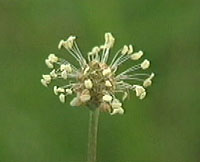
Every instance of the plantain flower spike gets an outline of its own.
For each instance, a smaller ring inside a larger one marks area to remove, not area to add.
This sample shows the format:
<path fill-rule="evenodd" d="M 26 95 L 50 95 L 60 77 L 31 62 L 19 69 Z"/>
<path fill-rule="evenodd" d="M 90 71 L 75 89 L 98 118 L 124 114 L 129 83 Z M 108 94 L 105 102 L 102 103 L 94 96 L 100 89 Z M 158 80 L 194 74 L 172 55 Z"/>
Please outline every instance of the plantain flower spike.
<path fill-rule="evenodd" d="M 62 80 L 62 82 L 55 82 L 55 84 L 62 83 L 62 84 L 53 86 L 53 90 L 54 94 L 58 96 L 59 100 L 64 103 L 69 100 L 69 96 L 74 96 L 72 100 L 69 101 L 71 106 L 85 106 L 91 109 L 95 109 L 91 104 L 102 111 L 110 113 L 112 115 L 119 114 L 123 115 L 125 111 L 123 107 L 123 103 L 125 99 L 127 99 L 131 91 L 135 92 L 135 96 L 140 99 L 144 99 L 147 93 L 145 88 L 152 85 L 152 80 L 156 74 L 143 72 L 150 67 L 150 61 L 146 59 L 140 63 L 133 66 L 119 73 L 119 67 L 123 65 L 126 61 L 130 60 L 132 62 L 137 61 L 145 54 L 141 51 L 135 52 L 132 45 L 125 45 L 120 48 L 116 53 L 113 58 L 109 61 L 109 56 L 111 53 L 111 48 L 114 48 L 115 39 L 111 33 L 105 33 L 105 41 L 103 45 L 96 46 L 92 48 L 90 52 L 88 52 L 87 57 L 84 57 L 76 41 L 76 36 L 70 36 L 65 40 L 61 40 L 58 45 L 59 50 L 65 49 L 74 58 L 76 62 L 72 63 L 67 60 L 63 58 L 58 57 L 54 54 L 50 54 L 45 60 L 45 64 L 52 70 L 48 74 L 42 75 L 41 83 L 46 87 L 53 83 L 57 80 Z"/>

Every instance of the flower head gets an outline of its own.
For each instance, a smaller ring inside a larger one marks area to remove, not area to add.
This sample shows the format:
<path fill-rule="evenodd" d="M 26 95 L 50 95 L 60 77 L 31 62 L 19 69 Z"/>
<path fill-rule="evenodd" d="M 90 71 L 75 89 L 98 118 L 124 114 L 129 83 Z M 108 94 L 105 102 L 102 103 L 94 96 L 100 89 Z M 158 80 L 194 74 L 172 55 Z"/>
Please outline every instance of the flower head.
<path fill-rule="evenodd" d="M 110 63 L 107 58 L 109 57 L 111 48 L 114 46 L 115 39 L 111 33 L 105 33 L 105 43 L 99 46 L 95 46 L 88 54 L 86 59 L 82 54 L 76 42 L 76 36 L 71 36 L 65 41 L 62 39 L 58 45 L 58 49 L 61 49 L 63 47 L 73 56 L 79 65 L 79 67 L 76 66 L 64 59 L 58 57 L 54 54 L 50 54 L 45 61 L 47 67 L 52 69 L 51 74 L 42 75 L 41 83 L 46 87 L 50 84 L 55 80 L 63 80 L 64 84 L 59 86 L 54 86 L 53 90 L 56 96 L 57 94 L 61 103 L 65 103 L 69 95 L 75 94 L 75 97 L 71 100 L 70 105 L 73 106 L 80 106 L 84 105 L 89 107 L 92 105 L 94 105 L 101 110 L 108 112 L 112 115 L 117 114 L 124 114 L 124 111 L 122 101 L 124 101 L 130 93 L 130 91 L 133 91 L 139 99 L 144 99 L 147 94 L 145 88 L 151 85 L 154 73 L 149 74 L 143 72 L 150 66 L 150 62 L 146 59 L 139 64 L 133 66 L 118 74 L 118 70 L 120 66 L 129 60 L 133 62 L 140 59 L 144 54 L 142 51 L 134 52 L 133 45 L 124 45 L 114 56 Z M 121 102 L 119 97 L 122 93 Z"/>

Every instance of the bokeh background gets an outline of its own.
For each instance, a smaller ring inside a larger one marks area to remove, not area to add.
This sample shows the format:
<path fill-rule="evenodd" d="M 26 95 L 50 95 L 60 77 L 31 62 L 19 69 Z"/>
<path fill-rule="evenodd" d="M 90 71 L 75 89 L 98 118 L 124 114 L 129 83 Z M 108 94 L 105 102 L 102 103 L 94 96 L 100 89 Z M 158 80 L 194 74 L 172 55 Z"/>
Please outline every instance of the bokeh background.
<path fill-rule="evenodd" d="M 87 150 L 88 112 L 86 108 L 73 108 L 66 104 L 61 104 L 51 89 L 44 88 L 40 83 L 41 74 L 49 72 L 43 61 L 51 52 L 67 58 L 67 52 L 57 50 L 57 45 L 60 40 L 66 38 L 71 34 L 78 36 L 78 42 L 85 55 L 95 45 L 103 44 L 104 33 L 110 31 L 116 38 L 115 50 L 125 44 L 132 43 L 137 51 L 141 49 L 145 51 L 145 57 L 151 60 L 152 64 L 151 70 L 156 73 L 153 86 L 148 89 L 148 96 L 145 100 L 141 101 L 133 97 L 125 103 L 126 114 L 113 116 L 101 113 L 100 120 L 98 142 L 98 162 L 200 162 L 200 104 L 199 100 L 200 60 L 200 1 L 172 0 L 104 0 L 99 1 L 87 0 L 0 0 L 0 130 L 0 162 L 85 162 Z M 131 61 L 124 66 L 131 66 Z"/>

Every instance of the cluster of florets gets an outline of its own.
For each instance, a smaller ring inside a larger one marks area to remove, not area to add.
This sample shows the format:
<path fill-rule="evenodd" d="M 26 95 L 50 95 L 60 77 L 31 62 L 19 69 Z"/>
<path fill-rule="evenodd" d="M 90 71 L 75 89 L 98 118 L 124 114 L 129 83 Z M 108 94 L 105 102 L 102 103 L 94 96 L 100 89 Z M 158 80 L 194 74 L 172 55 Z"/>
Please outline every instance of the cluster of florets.
<path fill-rule="evenodd" d="M 73 106 L 81 106 L 85 105 L 91 109 L 98 108 L 103 111 L 109 112 L 111 115 L 116 114 L 123 114 L 124 110 L 122 106 L 122 102 L 128 97 L 131 91 L 135 91 L 136 96 L 140 99 L 144 99 L 146 95 L 146 90 L 144 89 L 152 84 L 152 78 L 154 77 L 154 73 L 149 74 L 147 73 L 134 73 L 137 71 L 142 70 L 146 70 L 150 65 L 150 61 L 146 60 L 146 59 L 142 61 L 142 63 L 135 65 L 122 72 L 118 74 L 117 73 L 119 66 L 123 64 L 126 60 L 131 60 L 135 61 L 140 59 L 143 55 L 143 51 L 134 52 L 132 45 L 124 45 L 115 55 L 110 63 L 108 65 L 108 58 L 110 51 L 114 44 L 115 40 L 111 33 L 105 33 L 105 42 L 103 45 L 94 47 L 87 55 L 87 60 L 84 58 L 76 42 L 76 37 L 71 36 L 65 41 L 61 40 L 58 46 L 58 49 L 65 48 L 75 59 L 79 63 L 80 67 L 78 68 L 66 60 L 62 58 L 58 58 L 55 54 L 50 54 L 45 61 L 48 68 L 52 69 L 51 73 L 42 76 L 41 83 L 46 87 L 54 80 L 59 79 L 64 80 L 64 85 L 60 86 L 54 86 L 53 90 L 56 96 L 57 94 L 61 102 L 65 103 L 69 95 L 75 94 L 75 97 L 71 100 L 70 105 Z M 121 97 L 121 101 L 117 98 Z"/>

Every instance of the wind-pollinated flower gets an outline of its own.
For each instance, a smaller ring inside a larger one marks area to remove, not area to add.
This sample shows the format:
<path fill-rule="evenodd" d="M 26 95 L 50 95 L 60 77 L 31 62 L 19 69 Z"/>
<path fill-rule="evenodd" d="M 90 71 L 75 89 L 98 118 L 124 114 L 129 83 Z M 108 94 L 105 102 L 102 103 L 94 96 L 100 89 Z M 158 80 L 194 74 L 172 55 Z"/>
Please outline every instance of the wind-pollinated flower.
<path fill-rule="evenodd" d="M 108 57 L 109 57 L 111 48 L 114 47 L 115 39 L 111 33 L 105 33 L 105 43 L 99 46 L 95 46 L 88 54 L 86 59 L 81 52 L 76 42 L 76 36 L 71 36 L 66 40 L 61 40 L 58 45 L 58 49 L 65 48 L 75 59 L 78 63 L 80 67 L 74 65 L 68 61 L 62 58 L 57 57 L 55 54 L 50 54 L 45 61 L 47 67 L 52 69 L 51 74 L 42 75 L 41 83 L 47 87 L 52 81 L 60 79 L 60 80 L 64 80 L 64 85 L 58 86 L 54 86 L 53 90 L 56 96 L 57 94 L 61 103 L 65 103 L 69 95 L 75 94 L 75 97 L 71 100 L 70 105 L 73 106 L 80 106 L 84 105 L 89 107 L 90 109 L 94 109 L 94 106 L 102 111 L 108 112 L 112 115 L 117 114 L 124 114 L 124 111 L 122 102 L 127 98 L 131 91 L 135 91 L 136 96 L 140 99 L 144 99 L 147 94 L 145 88 L 152 84 L 152 80 L 155 74 L 153 73 L 150 74 L 136 71 L 143 71 L 150 67 L 150 62 L 146 59 L 142 61 L 142 63 L 133 66 L 118 74 L 117 73 L 120 66 L 129 60 L 132 61 L 138 60 L 145 54 L 141 51 L 135 52 L 132 45 L 125 45 L 117 51 L 112 60 L 108 63 Z M 121 97 L 121 101 L 117 99 Z"/>

